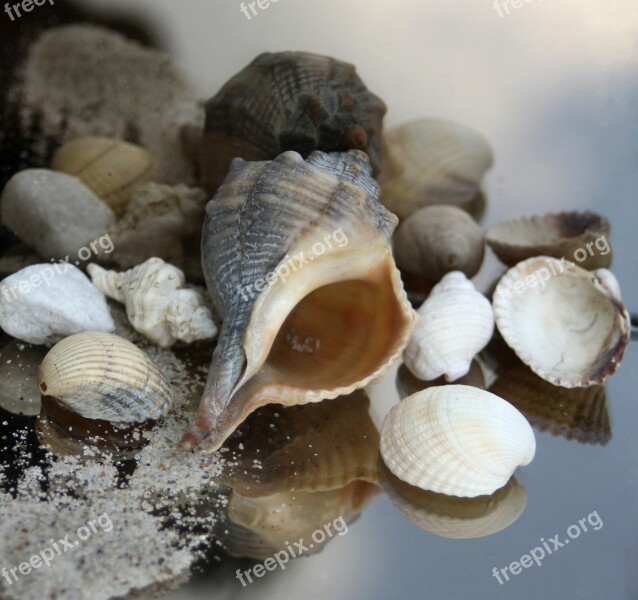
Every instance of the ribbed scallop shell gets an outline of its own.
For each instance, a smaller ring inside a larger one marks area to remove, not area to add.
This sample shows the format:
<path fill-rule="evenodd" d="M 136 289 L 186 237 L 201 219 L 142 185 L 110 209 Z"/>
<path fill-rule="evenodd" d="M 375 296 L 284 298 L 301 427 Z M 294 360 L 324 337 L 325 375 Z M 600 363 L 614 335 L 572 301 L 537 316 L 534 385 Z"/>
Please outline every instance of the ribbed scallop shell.
<path fill-rule="evenodd" d="M 378 188 L 371 176 L 367 156 L 353 150 L 345 154 L 314 153 L 305 161 L 296 152 L 286 152 L 272 162 L 246 162 L 237 158 L 224 185 L 208 205 L 202 245 L 203 262 L 208 288 L 223 323 L 198 414 L 183 440 L 183 448 L 192 448 L 207 438 L 201 449 L 215 451 L 252 410 L 271 402 L 287 405 L 303 404 L 346 395 L 381 377 L 400 356 L 411 332 L 414 313 L 405 296 L 389 243 L 397 219 L 378 203 Z"/>
<path fill-rule="evenodd" d="M 356 479 L 377 483 L 376 468 L 380 434 L 369 416 L 369 400 L 364 390 L 357 390 L 352 394 L 337 401 L 290 407 L 272 406 L 263 407 L 251 415 L 228 443 L 227 465 L 221 480 L 235 490 L 246 496 L 263 496 L 285 491 L 322 491 L 344 487 Z"/>
<path fill-rule="evenodd" d="M 607 219 L 593 212 L 584 212 L 564 212 L 539 216 L 533 216 L 507 221 L 493 226 L 486 231 L 486 241 L 502 262 L 509 266 L 536 256 L 549 256 L 557 258 L 565 258 L 586 269 L 606 268 L 611 264 L 612 254 L 608 239 L 611 227 Z"/>
<path fill-rule="evenodd" d="M 393 249 L 396 262 L 401 271 L 422 277 L 428 282 L 437 283 L 446 274 L 453 271 L 460 271 L 470 278 L 478 272 L 483 261 L 485 245 L 480 227 L 465 211 L 453 206 L 431 206 L 417 210 L 399 225 L 393 237 Z"/>
<path fill-rule="evenodd" d="M 530 463 L 535 453 L 535 438 L 531 427 L 523 415 L 507 402 L 491 393 L 468 386 L 451 385 L 427 389 L 407 398 L 391 410 L 384 420 L 381 433 L 381 454 L 386 465 L 397 477 L 416 487 L 448 495 L 473 497 L 490 494 L 505 485 L 517 467 Z"/>
<path fill-rule="evenodd" d="M 96 332 L 85 332 L 68 337 L 55 345 L 44 358 L 38 373 L 38 382 L 41 393 L 59 400 L 76 413 L 88 419 L 98 419 L 116 423 L 137 423 L 151 419 L 159 419 L 171 409 L 173 396 L 170 386 L 157 367 L 144 352 L 123 338 L 112 334 Z"/>
<path fill-rule="evenodd" d="M 398 368 L 395 382 L 397 391 L 401 400 L 427 388 L 445 385 L 449 385 L 443 377 L 438 378 L 430 381 L 426 381 L 415 377 L 404 363 Z M 481 389 L 486 389 L 485 376 L 480 363 L 475 358 L 471 363 L 468 373 L 454 382 L 454 384 L 472 386 Z"/>
<path fill-rule="evenodd" d="M 208 192 L 214 193 L 228 172 L 232 159 L 239 157 L 249 160 L 271 160 L 288 149 L 306 156 L 315 150 L 330 152 L 354 149 L 364 151 L 369 155 L 374 172 L 378 169 L 380 160 L 380 136 L 386 105 L 367 89 L 356 73 L 354 66 L 329 57 L 300 52 L 262 53 L 245 68 L 230 79 L 215 96 L 206 103 L 206 118 L 202 152 L 202 172 Z"/>
<path fill-rule="evenodd" d="M 493 304 L 497 326 L 506 342 L 537 375 L 555 385 L 566 387 L 584 387 L 601 383 L 617 370 L 629 340 L 630 330 L 629 314 L 621 301 L 618 283 L 612 273 L 605 269 L 589 272 L 575 265 L 550 257 L 535 257 L 522 262 L 509 270 L 499 281 L 493 297 Z"/>
<path fill-rule="evenodd" d="M 382 203 L 403 220 L 418 209 L 430 205 L 445 204 L 466 207 L 474 205 L 481 194 L 480 187 L 484 175 L 493 164 L 493 154 L 491 148 L 481 135 L 469 128 L 450 121 L 435 119 L 420 119 L 400 125 L 384 134 L 383 155 L 383 166 L 380 178 L 382 193 Z"/>
<path fill-rule="evenodd" d="M 490 495 L 478 496 L 474 498 L 461 498 L 428 491 L 409 485 L 392 474 L 381 460 L 379 470 L 379 477 L 383 488 L 396 508 L 415 524 L 423 529 L 441 537 L 452 539 L 469 539 L 487 537 L 505 529 L 514 523 L 524 512 L 527 502 L 527 491 L 513 476 L 506 485 Z"/>
<path fill-rule="evenodd" d="M 119 214 L 123 212 L 133 193 L 138 186 L 149 181 L 158 174 L 155 163 L 149 153 L 141 147 L 131 143 L 116 139 L 96 137 L 86 137 L 69 141 L 58 149 L 53 156 L 51 163 L 51 169 L 74 175 L 115 211 Z"/>
<path fill-rule="evenodd" d="M 494 326 L 494 318 L 492 309 L 488 300 L 474 288 L 473 284 L 460 272 L 447 273 L 433 289 L 428 298 L 417 312 L 421 317 L 405 350 L 403 357 L 406 365 L 415 376 L 424 380 L 432 380 L 444 375 L 447 381 L 454 381 L 467 374 L 473 358 L 482 350 L 492 337 Z"/>

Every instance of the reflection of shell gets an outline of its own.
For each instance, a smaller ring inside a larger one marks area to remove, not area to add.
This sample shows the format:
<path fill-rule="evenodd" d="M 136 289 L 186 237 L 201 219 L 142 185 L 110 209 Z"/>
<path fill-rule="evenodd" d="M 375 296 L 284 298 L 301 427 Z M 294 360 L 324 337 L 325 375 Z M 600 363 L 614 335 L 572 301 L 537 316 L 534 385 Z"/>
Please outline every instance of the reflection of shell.
<path fill-rule="evenodd" d="M 152 258 L 144 263 L 126 272 L 107 271 L 95 264 L 88 265 L 87 269 L 95 286 L 107 296 L 125 304 L 129 320 L 134 328 L 161 347 L 167 347 L 179 340 L 187 342 L 213 338 L 217 331 L 209 310 L 204 304 L 202 296 L 196 290 L 183 288 L 186 280 L 182 271 L 158 258 Z"/>
<path fill-rule="evenodd" d="M 137 188 L 130 201 L 123 216 L 108 233 L 113 243 L 113 252 L 96 255 L 97 260 L 112 261 L 122 268 L 130 268 L 138 265 L 153 257 L 157 257 L 175 265 L 186 273 L 187 277 L 202 279 L 201 254 L 201 231 L 205 213 L 205 205 L 208 199 L 204 190 L 183 185 L 171 186 L 154 183 L 148 183 Z"/>
<path fill-rule="evenodd" d="M 427 388 L 441 386 L 447 384 L 443 376 L 431 381 L 424 381 L 414 376 L 404 363 L 397 370 L 396 386 L 401 400 Z M 467 374 L 455 381 L 456 384 L 476 387 L 480 389 L 485 389 L 485 378 L 480 364 L 477 360 L 473 360 Z"/>
<path fill-rule="evenodd" d="M 490 494 L 505 484 L 519 465 L 527 465 L 533 458 L 535 451 L 535 438 L 529 423 L 512 405 L 491 393 L 468 386 L 451 385 L 427 389 L 407 398 L 391 410 L 383 423 L 380 448 L 384 462 L 396 476 L 410 484 L 428 490 L 449 495 L 473 497 Z"/>
<path fill-rule="evenodd" d="M 376 459 L 378 452 L 379 434 L 369 415 L 369 399 L 363 390 L 359 390 L 337 401 L 290 407 L 266 406 L 253 413 L 241 427 L 242 434 L 233 436 L 228 443 L 227 468 L 222 481 L 244 496 L 261 496 L 290 491 L 319 491 L 340 488 L 358 479 L 376 483 Z"/>
<path fill-rule="evenodd" d="M 562 213 L 528 217 L 504 222 L 489 228 L 486 233 L 486 241 L 502 262 L 510 266 L 529 258 L 542 255 L 577 261 L 581 267 L 589 269 L 608 267 L 611 263 L 612 254 L 607 240 L 610 230 L 610 222 L 605 218 L 592 212 L 564 212 Z M 596 240 L 602 240 L 602 248 L 597 247 Z"/>
<path fill-rule="evenodd" d="M 385 133 L 383 167 L 381 176 L 382 198 L 383 204 L 402 219 L 408 216 L 419 208 L 435 204 L 448 204 L 461 206 L 473 203 L 480 193 L 480 186 L 483 176 L 493 163 L 493 154 L 488 144 L 479 134 L 468 128 L 449 121 L 434 119 L 419 119 L 402 125 Z"/>
<path fill-rule="evenodd" d="M 447 381 L 454 381 L 468 373 L 472 360 L 489 341 L 494 330 L 494 319 L 490 303 L 483 295 L 476 291 L 472 283 L 460 272 L 453 272 L 447 274 L 433 289 L 427 300 L 417 311 L 421 318 L 404 352 L 404 360 L 406 365 L 414 375 L 421 379 L 432 380 L 444 375 Z"/>
<path fill-rule="evenodd" d="M 629 316 L 620 299 L 620 290 L 615 277 L 604 268 L 591 272 L 549 257 L 536 257 L 525 261 L 510 269 L 499 282 L 493 297 L 493 302 L 497 326 L 505 341 L 536 374 L 553 384 L 568 387 L 584 387 L 602 382 L 617 370 L 629 339 Z"/>
<path fill-rule="evenodd" d="M 51 163 L 51 169 L 73 175 L 81 181 L 117 213 L 121 213 L 128 202 L 136 187 L 150 180 L 154 175 L 155 167 L 152 157 L 142 148 L 136 145 L 115 139 L 95 137 L 87 137 L 75 139 L 63 145 L 54 154 Z"/>
<path fill-rule="evenodd" d="M 55 345 L 43 360 L 38 373 L 38 384 L 42 395 L 54 398 L 76 414 L 88 419 L 98 419 L 118 424 L 142 422 L 148 420 L 156 420 L 168 412 L 172 404 L 172 394 L 170 386 L 165 380 L 158 368 L 142 351 L 128 341 L 113 334 L 97 332 L 88 332 L 70 336 Z"/>
<path fill-rule="evenodd" d="M 214 193 L 228 172 L 232 159 L 239 157 L 249 160 L 272 160 L 284 151 L 291 150 L 305 156 L 315 150 L 328 151 L 364 150 L 369 155 L 374 172 L 378 169 L 382 120 L 386 107 L 380 99 L 368 91 L 352 65 L 327 57 L 301 52 L 262 53 L 244 69 L 231 78 L 217 94 L 206 103 L 206 120 L 202 151 L 202 172 L 207 190 Z"/>
<path fill-rule="evenodd" d="M 485 537 L 506 529 L 518 519 L 524 511 L 527 501 L 527 490 L 512 477 L 506 485 L 490 495 L 471 498 L 460 498 L 423 490 L 405 483 L 392 474 L 382 460 L 379 460 L 379 478 L 384 489 L 395 506 L 413 522 L 425 530 L 442 537 L 453 539 L 465 539 Z"/>
<path fill-rule="evenodd" d="M 226 550 L 231 556 L 245 556 L 260 560 L 274 555 L 278 551 L 283 550 L 294 540 L 304 539 L 310 543 L 313 533 L 322 531 L 326 540 L 314 544 L 304 555 L 318 552 L 332 539 L 347 532 L 347 526 L 379 491 L 379 487 L 363 481 L 355 481 L 345 487 L 329 491 L 280 493 L 265 497 L 251 498 L 232 492 L 228 505 L 228 522 L 222 524 L 221 531 Z M 326 526 L 330 527 L 331 535 L 326 535 Z"/>
<path fill-rule="evenodd" d="M 354 151 L 344 154 L 314 153 L 305 161 L 295 152 L 287 152 L 268 163 L 236 161 L 223 187 L 208 205 L 203 237 L 203 262 L 208 286 L 216 308 L 224 320 L 198 414 L 182 443 L 188 449 L 205 440 L 203 450 L 215 451 L 246 416 L 260 406 L 274 402 L 285 405 L 305 404 L 348 394 L 383 375 L 399 357 L 409 337 L 414 313 L 406 299 L 388 242 L 397 220 L 377 202 L 378 191 L 364 154 Z M 311 342 L 312 352 L 300 351 L 294 339 Z"/>
<path fill-rule="evenodd" d="M 483 235 L 479 226 L 465 211 L 453 206 L 429 206 L 416 211 L 400 224 L 393 238 L 393 250 L 397 265 L 402 271 L 421 276 L 427 281 L 436 283 L 447 273 L 454 271 L 462 271 L 469 279 L 478 272 L 483 261 L 484 251 Z"/>
<path fill-rule="evenodd" d="M 568 389 L 552 385 L 536 375 L 525 365 L 519 362 L 518 364 L 498 369 L 496 381 L 490 386 L 490 391 L 506 399 L 525 415 L 533 426 L 540 431 L 545 431 L 584 443 L 606 445 L 611 438 L 611 427 L 607 408 L 605 388 L 601 386 Z"/>

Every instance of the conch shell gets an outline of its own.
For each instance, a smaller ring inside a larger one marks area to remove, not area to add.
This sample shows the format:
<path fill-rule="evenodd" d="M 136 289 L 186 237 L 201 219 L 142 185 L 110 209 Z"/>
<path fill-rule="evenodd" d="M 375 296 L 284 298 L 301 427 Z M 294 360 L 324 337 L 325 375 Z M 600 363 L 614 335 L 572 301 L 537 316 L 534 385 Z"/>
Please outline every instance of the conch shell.
<path fill-rule="evenodd" d="M 144 263 L 128 271 L 121 273 L 106 270 L 96 264 L 89 264 L 87 269 L 95 286 L 108 297 L 125 304 L 128 318 L 134 328 L 161 347 L 167 347 L 179 340 L 189 343 L 198 340 L 211 339 L 218 333 L 209 308 L 205 306 L 202 295 L 194 289 L 184 288 L 185 282 L 184 273 L 176 267 L 166 263 L 161 258 L 151 258 Z"/>
<path fill-rule="evenodd" d="M 198 446 L 206 437 L 202 450 L 215 451 L 246 416 L 260 406 L 270 403 L 291 405 L 315 402 L 348 394 L 381 377 L 399 357 L 411 333 L 414 312 L 406 299 L 391 253 L 390 238 L 397 219 L 378 203 L 378 188 L 371 176 L 367 156 L 352 150 L 345 154 L 313 153 L 305 162 L 297 152 L 286 152 L 271 162 L 246 162 L 237 158 L 222 188 L 208 204 L 202 244 L 203 263 L 208 287 L 223 324 L 199 410 L 182 443 L 183 448 Z"/>
<path fill-rule="evenodd" d="M 489 228 L 486 233 L 486 242 L 505 265 L 512 266 L 526 259 L 538 256 L 548 256 L 575 261 L 582 267 L 587 269 L 606 268 L 611 264 L 612 255 L 610 246 L 607 240 L 611 227 L 609 222 L 605 217 L 589 211 L 583 212 L 566 212 L 521 218 L 500 223 Z"/>
<path fill-rule="evenodd" d="M 369 155 L 373 171 L 377 171 L 380 161 L 380 135 L 386 107 L 383 101 L 369 91 L 356 73 L 354 66 L 329 57 L 300 52 L 262 53 L 244 69 L 231 78 L 214 97 L 205 104 L 206 120 L 201 149 L 201 170 L 206 190 L 213 194 L 227 175 L 232 160 L 237 157 L 249 160 L 271 160 L 288 149 L 306 156 L 315 150 L 332 151 L 363 150 Z"/>
<path fill-rule="evenodd" d="M 533 430 L 523 415 L 509 403 L 493 394 L 473 387 L 457 385 L 449 385 L 424 390 L 405 399 L 391 410 L 384 420 L 381 433 L 381 454 L 385 463 L 394 475 L 413 486 L 443 494 L 465 497 L 473 497 L 490 494 L 506 484 L 517 467 L 529 464 L 533 458 L 536 446 Z"/>
<path fill-rule="evenodd" d="M 493 304 L 497 327 L 506 342 L 537 375 L 555 385 L 566 387 L 585 387 L 601 383 L 617 370 L 630 337 L 630 321 L 628 312 L 622 303 L 618 283 L 612 273 L 605 269 L 589 272 L 575 265 L 550 257 L 535 257 L 522 262 L 509 270 L 499 282 L 493 296 Z"/>
<path fill-rule="evenodd" d="M 417 311 L 421 318 L 404 352 L 404 360 L 406 365 L 415 376 L 424 380 L 433 380 L 443 375 L 447 381 L 454 381 L 467 374 L 473 359 L 487 344 L 491 338 L 494 330 L 494 315 L 489 301 L 475 289 L 472 283 L 460 272 L 450 272 L 434 288 L 426 301 Z"/>
<path fill-rule="evenodd" d="M 426 206 L 441 204 L 453 205 L 471 209 L 482 194 L 480 187 L 484 175 L 493 164 L 493 154 L 491 148 L 481 135 L 469 128 L 450 121 L 435 119 L 421 119 L 406 123 L 389 131 L 384 134 L 382 171 L 380 177 L 382 192 L 382 203 L 402 220 L 418 209 Z"/>

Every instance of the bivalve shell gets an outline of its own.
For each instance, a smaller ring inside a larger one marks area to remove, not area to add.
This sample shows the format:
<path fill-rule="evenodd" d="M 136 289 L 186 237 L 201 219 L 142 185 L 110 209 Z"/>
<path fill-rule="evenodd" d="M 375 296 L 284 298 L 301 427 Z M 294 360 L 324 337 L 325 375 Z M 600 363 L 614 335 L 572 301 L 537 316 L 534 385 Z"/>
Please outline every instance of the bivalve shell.
<path fill-rule="evenodd" d="M 493 303 L 497 327 L 506 342 L 537 375 L 555 385 L 566 387 L 584 387 L 601 383 L 617 370 L 630 337 L 630 322 L 628 313 L 621 301 L 618 283 L 612 273 L 605 269 L 589 272 L 573 264 L 549 257 L 535 257 L 519 263 L 505 274 L 498 284 L 493 297 Z"/>
<path fill-rule="evenodd" d="M 533 430 L 523 415 L 506 401 L 491 393 L 468 386 L 451 385 L 427 389 L 407 398 L 391 410 L 384 420 L 381 433 L 381 454 L 386 465 L 397 477 L 416 487 L 452 496 L 473 497 L 490 494 L 505 485 L 517 467 L 529 464 L 533 458 L 536 446 Z"/>
<path fill-rule="evenodd" d="M 53 347 L 43 360 L 38 373 L 38 385 L 43 396 L 53 398 L 75 413 L 87 419 L 97 419 L 115 423 L 127 424 L 159 419 L 171 409 L 173 396 L 170 385 L 164 378 L 158 367 L 150 360 L 144 352 L 128 341 L 116 335 L 98 332 L 86 332 L 67 337 Z"/>

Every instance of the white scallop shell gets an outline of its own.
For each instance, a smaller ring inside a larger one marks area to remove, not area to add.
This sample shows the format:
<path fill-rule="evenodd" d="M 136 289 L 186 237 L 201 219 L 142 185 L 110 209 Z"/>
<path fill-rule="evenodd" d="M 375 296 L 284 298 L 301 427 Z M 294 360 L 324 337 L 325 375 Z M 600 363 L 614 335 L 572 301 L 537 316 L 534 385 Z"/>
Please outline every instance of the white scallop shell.
<path fill-rule="evenodd" d="M 403 356 L 406 365 L 415 376 L 424 380 L 432 380 L 444 375 L 447 381 L 454 381 L 467 374 L 473 359 L 487 344 L 492 336 L 494 328 L 494 318 L 492 308 L 489 302 L 461 272 L 455 271 L 447 274 L 433 289 L 429 297 L 417 312 L 421 317 L 405 350 Z"/>
<path fill-rule="evenodd" d="M 437 119 L 420 119 L 406 123 L 387 132 L 384 137 L 383 164 L 380 180 L 382 191 L 381 202 L 402 220 L 419 208 L 435 204 L 467 206 L 480 194 L 480 186 L 483 176 L 493 163 L 493 154 L 489 145 L 480 134 L 465 126 L 449 121 Z"/>
<path fill-rule="evenodd" d="M 506 342 L 537 375 L 555 385 L 566 387 L 584 387 L 601 383 L 617 370 L 630 336 L 630 322 L 628 313 L 621 301 L 619 285 L 612 273 L 605 269 L 589 272 L 570 262 L 549 257 L 535 257 L 522 262 L 509 270 L 499 282 L 492 298 L 497 326 Z"/>
<path fill-rule="evenodd" d="M 454 496 L 471 497 L 490 494 L 505 485 L 518 466 L 529 464 L 534 457 L 536 444 L 533 431 L 525 417 L 508 402 L 489 392 L 468 386 L 446 385 L 427 389 L 409 397 L 393 408 L 386 417 L 381 432 L 381 454 L 390 471 L 404 481 L 420 488 Z"/>
<path fill-rule="evenodd" d="M 87 269 L 95 286 L 103 293 L 109 297 L 125 304 L 128 318 L 134 328 L 161 347 L 167 347 L 179 340 L 187 342 L 212 338 L 218 333 L 209 308 L 205 306 L 203 298 L 196 290 L 184 288 L 185 278 L 183 271 L 155 257 L 128 271 L 120 273 L 106 270 L 95 264 L 88 265 Z"/>

